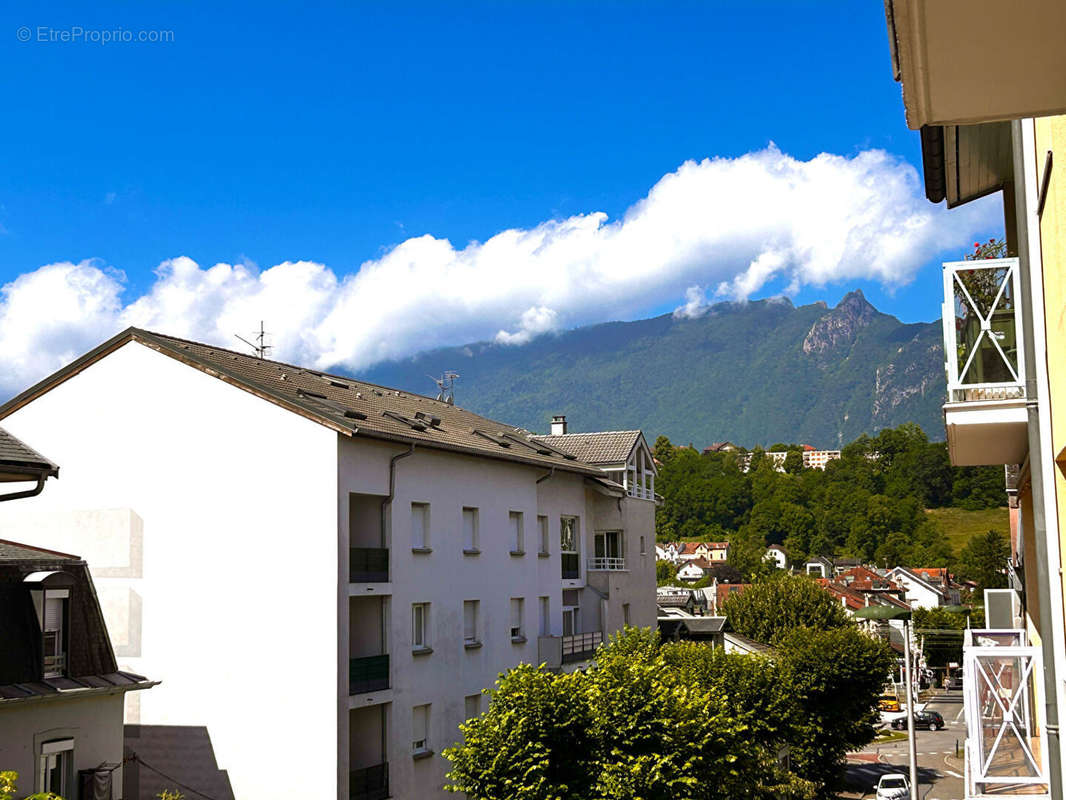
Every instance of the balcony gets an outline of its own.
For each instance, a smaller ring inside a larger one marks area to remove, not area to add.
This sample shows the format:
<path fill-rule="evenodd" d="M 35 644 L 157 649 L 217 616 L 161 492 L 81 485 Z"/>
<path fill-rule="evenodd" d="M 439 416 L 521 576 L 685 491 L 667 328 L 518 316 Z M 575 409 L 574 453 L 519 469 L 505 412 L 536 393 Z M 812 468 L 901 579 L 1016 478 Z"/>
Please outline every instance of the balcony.
<path fill-rule="evenodd" d="M 561 637 L 561 663 L 570 663 L 587 660 L 592 658 L 597 648 L 603 641 L 602 632 L 597 631 Z"/>
<path fill-rule="evenodd" d="M 389 797 L 388 762 L 378 765 L 351 771 L 349 775 L 349 800 L 384 800 Z"/>
<path fill-rule="evenodd" d="M 352 695 L 385 690 L 390 687 L 389 676 L 389 654 L 350 659 L 349 668 L 349 694 Z"/>
<path fill-rule="evenodd" d="M 355 583 L 389 582 L 389 550 L 384 548 L 351 547 L 349 558 L 349 582 Z"/>
<path fill-rule="evenodd" d="M 561 554 L 561 577 L 564 579 L 578 579 L 580 576 L 580 562 L 578 553 L 567 553 L 565 552 Z"/>
<path fill-rule="evenodd" d="M 1049 798 L 1048 754 L 1043 702 L 1039 699 L 1043 691 L 1043 671 L 1041 649 L 1028 644 L 1025 630 L 986 630 L 966 629 L 963 656 L 964 678 L 963 704 L 966 716 L 967 737 L 964 755 L 965 794 L 967 798 L 994 797 Z"/>
<path fill-rule="evenodd" d="M 596 557 L 588 560 L 587 565 L 587 569 L 591 571 L 626 571 L 625 559 L 622 557 Z"/>
<path fill-rule="evenodd" d="M 1020 292 L 1019 261 L 1013 258 L 944 263 L 944 283 L 943 328 L 947 378 L 948 402 L 943 406 L 951 462 L 957 466 L 969 466 L 1022 463 L 1027 452 L 1026 367 L 1020 339 L 1023 323 L 1019 304 Z"/>

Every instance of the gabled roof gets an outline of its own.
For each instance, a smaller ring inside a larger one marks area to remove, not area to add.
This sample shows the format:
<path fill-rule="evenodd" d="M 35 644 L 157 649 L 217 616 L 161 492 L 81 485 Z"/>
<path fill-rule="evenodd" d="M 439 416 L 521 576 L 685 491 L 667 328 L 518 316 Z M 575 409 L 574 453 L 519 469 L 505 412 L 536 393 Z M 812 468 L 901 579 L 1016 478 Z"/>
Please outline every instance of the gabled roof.
<path fill-rule="evenodd" d="M 25 544 L 13 542 L 8 540 L 0 539 L 0 562 L 29 561 L 55 561 L 59 562 L 68 561 L 81 562 L 81 558 L 75 555 L 67 554 Z"/>
<path fill-rule="evenodd" d="M 643 437 L 639 430 L 617 431 L 555 435 L 540 435 L 531 437 L 536 441 L 546 443 L 587 463 L 597 465 L 618 464 L 627 462 L 637 444 Z"/>
<path fill-rule="evenodd" d="M 0 427 L 0 482 L 11 481 L 35 480 L 43 476 L 57 477 L 59 467 L 47 459 L 5 430 Z"/>
<path fill-rule="evenodd" d="M 891 570 L 890 575 L 903 576 L 920 584 L 941 597 L 945 597 L 945 591 L 929 581 L 926 577 L 919 575 L 907 568 L 903 567 L 896 567 Z"/>
<path fill-rule="evenodd" d="M 430 397 L 392 389 L 349 378 L 131 327 L 9 401 L 0 407 L 0 420 L 124 345 L 136 342 L 344 435 L 405 443 L 603 477 L 602 470 L 549 443 L 554 437 L 534 437 L 526 430 L 495 421 Z"/>

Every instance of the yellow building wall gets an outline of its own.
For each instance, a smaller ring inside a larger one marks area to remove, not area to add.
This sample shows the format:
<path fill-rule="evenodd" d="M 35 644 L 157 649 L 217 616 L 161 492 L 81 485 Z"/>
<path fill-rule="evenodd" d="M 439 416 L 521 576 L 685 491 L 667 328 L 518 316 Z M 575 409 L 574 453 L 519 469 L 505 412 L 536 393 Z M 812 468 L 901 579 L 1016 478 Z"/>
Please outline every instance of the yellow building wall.
<path fill-rule="evenodd" d="M 1053 456 L 1058 457 L 1066 451 L 1066 115 L 1035 119 L 1036 147 L 1036 175 L 1042 180 L 1047 151 L 1053 152 L 1053 166 L 1040 225 L 1048 369 Z M 1066 520 L 1061 510 L 1066 509 L 1066 463 L 1060 460 L 1056 473 L 1055 493 L 1058 515 L 1060 553 L 1066 553 Z"/>

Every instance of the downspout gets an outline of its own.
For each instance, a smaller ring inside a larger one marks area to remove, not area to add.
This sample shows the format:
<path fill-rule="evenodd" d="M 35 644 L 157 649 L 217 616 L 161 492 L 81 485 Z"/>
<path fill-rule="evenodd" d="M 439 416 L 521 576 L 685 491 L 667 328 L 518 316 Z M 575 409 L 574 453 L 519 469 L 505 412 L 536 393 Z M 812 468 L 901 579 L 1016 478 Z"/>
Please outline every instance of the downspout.
<path fill-rule="evenodd" d="M 0 495 L 0 502 L 33 497 L 39 495 L 43 490 L 47 478 L 47 474 L 41 473 L 37 479 L 37 483 L 36 487 L 32 489 L 14 492 Z"/>
<path fill-rule="evenodd" d="M 381 517 L 380 521 L 381 533 L 381 547 L 387 547 L 387 515 L 393 501 L 395 493 L 395 466 L 398 461 L 413 454 L 415 450 L 415 443 L 411 442 L 409 446 L 409 450 L 395 455 L 390 459 L 389 470 L 389 490 L 388 494 L 381 504 Z"/>
<path fill-rule="evenodd" d="M 1023 268 L 1020 273 L 1024 355 L 1026 360 L 1026 403 L 1035 554 L 1037 604 L 1043 624 L 1040 634 L 1044 665 L 1044 700 L 1048 741 L 1049 788 L 1052 797 L 1061 797 L 1062 778 L 1059 728 L 1056 643 L 1061 641 L 1061 634 L 1055 629 L 1062 623 L 1062 605 L 1056 605 L 1051 581 L 1060 581 L 1059 552 L 1049 550 L 1045 493 L 1055 490 L 1045 482 L 1043 446 L 1045 420 L 1040 396 L 1044 381 L 1038 380 L 1037 330 L 1045 336 L 1043 305 L 1042 266 L 1038 238 L 1030 242 L 1030 235 L 1039 236 L 1038 224 L 1030 213 L 1036 193 L 1035 174 L 1026 168 L 1030 141 L 1034 136 L 1032 120 L 1016 120 L 1011 123 L 1015 182 L 1018 257 Z"/>

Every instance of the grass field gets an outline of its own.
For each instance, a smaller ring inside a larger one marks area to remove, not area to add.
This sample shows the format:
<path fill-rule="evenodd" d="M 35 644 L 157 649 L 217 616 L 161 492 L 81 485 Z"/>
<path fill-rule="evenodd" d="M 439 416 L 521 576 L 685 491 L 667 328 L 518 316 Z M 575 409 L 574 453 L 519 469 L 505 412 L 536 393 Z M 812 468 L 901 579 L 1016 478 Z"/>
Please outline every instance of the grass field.
<path fill-rule="evenodd" d="M 954 550 L 957 555 L 972 535 L 986 532 L 991 529 L 997 530 L 1005 535 L 1009 535 L 1009 513 L 1006 507 L 973 511 L 955 508 L 928 509 L 928 513 L 939 522 Z"/>

